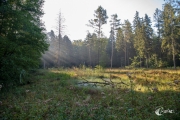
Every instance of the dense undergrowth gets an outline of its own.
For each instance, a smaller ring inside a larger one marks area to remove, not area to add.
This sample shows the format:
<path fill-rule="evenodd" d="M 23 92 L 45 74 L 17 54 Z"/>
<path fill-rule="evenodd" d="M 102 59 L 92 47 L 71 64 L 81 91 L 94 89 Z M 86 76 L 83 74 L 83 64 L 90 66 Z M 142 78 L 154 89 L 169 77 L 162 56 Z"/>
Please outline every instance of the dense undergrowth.
<path fill-rule="evenodd" d="M 145 120 L 163 120 L 180 119 L 180 70 L 136 69 L 114 69 L 112 70 L 99 68 L 93 69 L 82 67 L 84 68 L 60 69 L 39 70 L 35 72 L 30 76 L 28 84 L 23 85 L 9 89 L 7 89 L 2 86 L 0 93 L 0 119 L 4 120 L 15 119 L 21 120 L 30 119 L 43 120 L 45 119 L 50 120 L 54 119 L 55 120 L 103 120 Z M 87 85 L 79 84 L 85 81 L 92 82 L 94 81 L 99 82 L 103 82 L 101 78 L 106 79 L 110 79 L 116 86 L 106 85 L 97 86 L 92 84 Z M 161 108 L 159 113 L 163 115 L 158 116 L 155 112 L 159 107 L 164 108 L 164 113 Z M 120 82 L 122 84 L 115 84 Z"/>

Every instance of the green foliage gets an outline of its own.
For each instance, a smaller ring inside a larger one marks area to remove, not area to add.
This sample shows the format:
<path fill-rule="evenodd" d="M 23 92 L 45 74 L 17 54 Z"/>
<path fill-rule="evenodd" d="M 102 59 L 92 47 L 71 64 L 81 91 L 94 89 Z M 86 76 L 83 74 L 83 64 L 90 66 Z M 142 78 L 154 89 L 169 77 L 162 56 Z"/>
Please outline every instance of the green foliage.
<path fill-rule="evenodd" d="M 155 22 L 155 27 L 157 27 L 158 32 L 157 32 L 159 40 L 162 33 L 162 20 L 163 14 L 162 16 L 162 11 L 157 8 L 156 8 L 155 12 L 153 18 L 154 16 L 154 20 L 156 23 Z"/>
<path fill-rule="evenodd" d="M 168 67 L 166 66 L 168 65 L 167 62 L 162 60 L 163 59 L 158 59 L 158 58 L 156 54 L 153 54 L 149 60 L 149 67 L 156 68 Z"/>
<path fill-rule="evenodd" d="M 73 77 L 68 74 L 74 70 L 70 69 L 66 72 L 67 68 L 60 71 L 55 69 L 50 70 L 45 70 L 33 71 L 34 81 L 33 83 L 26 85 L 17 87 L 12 89 L 8 89 L 8 91 L 0 91 L 1 96 L 0 97 L 0 119 L 16 119 L 20 120 L 29 119 L 37 119 L 80 120 L 93 120 L 107 120 L 111 119 L 115 120 L 122 119 L 122 120 L 127 119 L 151 119 L 155 120 L 166 119 L 179 119 L 180 116 L 178 111 L 180 107 L 178 102 L 180 97 L 179 90 L 179 84 L 173 83 L 173 76 L 179 76 L 180 71 L 171 70 L 145 69 L 142 70 L 112 69 L 112 71 L 106 70 L 100 73 L 106 76 L 111 73 L 121 76 L 121 80 L 112 78 L 112 82 L 120 81 L 128 84 L 129 86 L 122 85 L 121 87 L 112 89 L 108 88 L 96 88 L 88 86 L 89 87 L 81 87 L 76 84 L 82 80 L 75 81 Z M 169 109 L 174 111 L 176 113 L 165 113 L 161 116 L 156 115 L 155 111 L 158 106 L 162 106 L 165 110 Z M 152 89 L 148 90 L 148 85 L 151 88 L 157 87 L 159 89 Z M 80 73 L 85 70 L 78 69 L 77 73 Z M 87 80 L 89 76 L 85 77 L 86 71 L 83 77 Z M 90 76 L 97 75 L 95 73 Z M 148 83 L 149 80 L 152 83 Z M 159 91 L 152 91 L 157 90 Z"/>
<path fill-rule="evenodd" d="M 117 34 L 116 33 L 116 38 L 117 38 L 115 46 L 117 50 L 117 51 L 124 50 L 124 37 L 122 28 L 119 28 Z"/>
<path fill-rule="evenodd" d="M 29 70 L 33 68 L 38 67 L 39 63 L 39 58 L 41 57 L 41 53 L 47 50 L 48 45 L 45 41 L 45 34 L 43 33 L 44 29 L 40 20 L 40 18 L 43 14 L 42 10 L 43 0 L 27 1 L 22 2 L 21 0 L 15 0 L 17 1 L 11 0 L 13 1 L 5 1 L 1 4 L 0 9 L 0 42 L 0 58 L 1 56 L 0 65 L 0 75 L 1 79 L 0 82 L 2 82 L 6 85 L 8 85 L 20 82 L 19 81 L 22 70 Z"/>
<path fill-rule="evenodd" d="M 179 43 L 180 34 L 179 29 L 177 25 L 179 25 L 180 15 L 178 9 L 176 9 L 176 5 L 174 4 L 180 4 L 173 1 L 169 1 L 167 0 L 166 4 L 164 5 L 163 18 L 163 33 L 162 35 L 163 37 L 161 46 L 163 51 L 167 54 L 171 56 L 172 56 L 172 60 L 174 65 L 174 68 L 176 68 L 176 56 L 179 52 L 179 48 L 180 42 Z"/>
<path fill-rule="evenodd" d="M 96 18 L 89 20 L 89 22 L 88 26 L 93 28 L 95 33 L 98 35 L 98 39 L 97 44 L 96 43 L 98 49 L 97 52 L 98 56 L 97 54 L 98 61 L 97 59 L 98 63 L 99 65 L 100 59 L 100 55 L 102 54 L 100 54 L 102 50 L 103 47 L 102 46 L 101 38 L 103 35 L 102 29 L 101 31 L 103 25 L 106 24 L 107 24 L 107 20 L 108 18 L 106 10 L 101 6 L 99 6 L 95 11 L 94 17 Z"/>
<path fill-rule="evenodd" d="M 111 24 L 109 25 L 111 25 L 110 38 L 109 38 L 111 42 L 111 69 L 113 65 L 113 59 L 114 51 L 114 47 L 115 45 L 114 44 L 116 33 L 120 25 L 120 18 L 119 20 L 117 14 L 113 14 L 112 16 L 111 14 L 111 21 L 110 19 Z"/>
<path fill-rule="evenodd" d="M 24 70 L 22 70 L 20 74 L 20 84 L 24 83 L 23 82 L 23 78 L 24 79 L 26 75 L 26 71 Z"/>
<path fill-rule="evenodd" d="M 147 48 L 145 48 L 144 29 L 143 21 L 141 20 L 139 16 L 139 12 L 136 11 L 136 12 L 133 23 L 134 23 L 133 25 L 135 29 L 134 32 L 135 32 L 134 37 L 134 48 L 136 49 L 137 55 L 141 56 L 140 57 L 140 58 L 144 58 L 143 57 L 145 54 L 145 49 Z"/>
<path fill-rule="evenodd" d="M 134 58 L 130 60 L 132 61 L 132 62 L 130 66 L 134 68 L 141 66 L 140 65 L 139 57 L 138 56 L 134 56 Z"/>
<path fill-rule="evenodd" d="M 80 63 L 79 67 L 80 69 L 85 70 L 86 68 L 86 66 L 85 65 L 81 65 Z"/>
<path fill-rule="evenodd" d="M 89 20 L 89 22 L 88 26 L 93 27 L 95 32 L 99 35 L 98 37 L 100 38 L 100 36 L 102 33 L 101 28 L 103 27 L 101 26 L 107 23 L 107 20 L 108 18 L 106 10 L 101 6 L 98 6 L 98 7 L 95 11 L 94 17 L 96 18 Z"/>
<path fill-rule="evenodd" d="M 100 72 L 104 70 L 104 68 L 100 65 L 96 65 L 94 69 L 96 70 L 94 71 Z"/>
<path fill-rule="evenodd" d="M 178 41 L 180 37 L 180 31 L 179 26 L 180 16 L 178 7 L 179 3 L 176 1 L 166 0 L 162 10 L 156 9 L 153 18 L 154 23 L 155 21 L 155 27 L 158 29 L 153 31 L 151 19 L 146 13 L 142 18 L 137 10 L 133 21 L 133 25 L 128 21 L 130 20 L 125 20 L 124 23 L 120 24 L 119 23 L 118 15 L 114 14 L 112 15 L 111 24 L 111 33 L 109 38 L 104 37 L 102 30 L 103 30 L 102 26 L 106 24 L 108 19 L 106 10 L 101 6 L 96 9 L 94 14 L 94 18 L 90 20 L 88 25 L 94 29 L 94 33 L 89 33 L 88 30 L 85 40 L 75 40 L 71 41 L 66 35 L 62 38 L 58 35 L 55 35 L 53 31 L 47 33 L 49 39 L 51 40 L 48 41 L 50 45 L 49 50 L 43 57 L 41 66 L 50 67 L 59 67 L 62 66 L 67 67 L 83 65 L 89 66 L 93 67 L 98 64 L 104 67 L 118 67 L 129 66 L 132 62 L 133 66 L 147 67 L 146 68 L 152 67 L 166 66 L 166 61 L 168 65 L 172 65 L 173 62 L 177 62 L 178 66 L 180 60 L 178 59 L 180 42 Z M 136 56 L 140 57 L 139 58 L 139 63 L 133 62 L 129 59 Z M 61 64 L 60 66 L 56 64 L 58 60 Z M 58 38 L 60 38 L 61 47 L 59 44 Z M 123 25 L 120 28 L 119 25 Z M 61 59 L 59 61 L 58 57 Z M 60 46 L 60 49 L 57 47 Z"/>
<path fill-rule="evenodd" d="M 163 67 L 167 67 L 168 65 L 167 61 L 162 61 L 161 58 L 158 62 L 157 67 L 162 68 Z"/>

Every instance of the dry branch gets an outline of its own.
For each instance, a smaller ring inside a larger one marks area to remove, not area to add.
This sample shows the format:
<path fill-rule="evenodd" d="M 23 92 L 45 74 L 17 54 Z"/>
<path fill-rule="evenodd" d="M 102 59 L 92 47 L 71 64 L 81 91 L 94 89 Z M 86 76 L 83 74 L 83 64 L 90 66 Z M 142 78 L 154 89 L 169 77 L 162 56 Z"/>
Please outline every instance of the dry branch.
<path fill-rule="evenodd" d="M 108 85 L 113 87 L 111 88 L 114 88 L 115 84 L 123 84 L 127 86 L 129 86 L 129 85 L 121 81 L 122 82 L 115 83 L 110 79 L 106 80 L 108 79 L 104 79 L 102 78 L 100 79 L 104 81 L 102 82 L 93 82 L 89 81 L 82 77 L 81 78 L 86 81 L 82 82 L 77 83 L 79 84 L 94 84 L 94 86 L 98 86 L 96 85 L 98 84 L 106 86 Z"/>

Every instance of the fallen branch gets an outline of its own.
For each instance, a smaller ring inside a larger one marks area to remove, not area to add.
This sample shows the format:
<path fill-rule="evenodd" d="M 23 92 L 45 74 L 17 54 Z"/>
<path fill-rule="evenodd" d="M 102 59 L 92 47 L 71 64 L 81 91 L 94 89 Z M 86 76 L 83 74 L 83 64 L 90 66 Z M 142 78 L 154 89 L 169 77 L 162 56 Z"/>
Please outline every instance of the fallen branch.
<path fill-rule="evenodd" d="M 91 82 L 85 81 L 87 82 L 80 82 L 77 84 L 98 84 L 111 85 L 109 83 L 103 82 Z"/>
<path fill-rule="evenodd" d="M 129 86 L 129 85 L 121 81 L 121 82 L 115 84 L 123 84 L 127 86 Z"/>
<path fill-rule="evenodd" d="M 129 86 L 129 85 L 121 81 L 122 82 L 115 83 L 110 79 L 106 80 L 108 79 L 105 79 L 101 78 L 101 80 L 105 81 L 103 82 L 93 82 L 89 81 L 82 77 L 81 78 L 86 81 L 82 82 L 77 83 L 79 84 L 94 84 L 94 86 L 98 86 L 96 85 L 99 84 L 106 86 L 107 85 L 113 86 L 111 87 L 114 88 L 115 84 L 123 84 L 127 86 Z"/>
<path fill-rule="evenodd" d="M 112 79 L 105 79 L 101 78 L 104 82 L 109 83 L 114 83 L 110 80 Z"/>

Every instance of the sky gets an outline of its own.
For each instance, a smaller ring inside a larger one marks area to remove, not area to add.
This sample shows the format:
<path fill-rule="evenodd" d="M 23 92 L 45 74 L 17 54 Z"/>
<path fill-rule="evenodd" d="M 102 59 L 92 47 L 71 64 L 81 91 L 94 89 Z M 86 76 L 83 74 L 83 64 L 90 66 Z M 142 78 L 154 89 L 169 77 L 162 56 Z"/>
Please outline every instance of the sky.
<path fill-rule="evenodd" d="M 108 22 L 107 24 L 103 25 L 103 29 L 102 30 L 106 37 L 109 37 L 110 33 L 110 26 L 109 22 L 112 14 L 117 14 L 119 19 L 121 19 L 121 23 L 128 19 L 132 24 L 133 20 L 133 19 L 135 15 L 135 12 L 138 11 L 140 17 L 144 17 L 146 13 L 150 18 L 151 16 L 151 20 L 153 23 L 153 15 L 155 11 L 156 7 L 162 10 L 162 5 L 164 2 L 164 0 L 45 0 L 44 6 L 43 8 L 45 13 L 42 19 L 45 24 L 45 25 L 47 32 L 54 30 L 56 34 L 56 20 L 60 11 L 65 19 L 64 25 L 66 25 L 66 29 L 64 31 L 64 35 L 68 35 L 71 41 L 80 39 L 84 40 L 86 36 L 88 30 L 91 34 L 94 30 L 86 25 L 90 19 L 94 19 L 93 15 L 95 10 L 101 5 L 107 12 L 107 16 L 109 17 Z"/>

